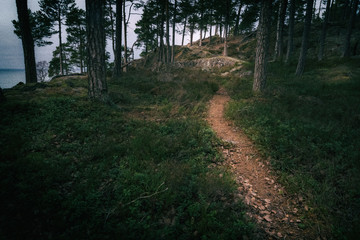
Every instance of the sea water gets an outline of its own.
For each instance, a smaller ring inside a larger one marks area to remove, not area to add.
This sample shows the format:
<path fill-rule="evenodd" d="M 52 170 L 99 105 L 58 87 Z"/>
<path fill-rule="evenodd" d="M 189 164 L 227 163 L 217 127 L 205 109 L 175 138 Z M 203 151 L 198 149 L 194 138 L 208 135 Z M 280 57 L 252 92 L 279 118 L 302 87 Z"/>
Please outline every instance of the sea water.
<path fill-rule="evenodd" d="M 0 87 L 4 89 L 5 88 L 11 88 L 20 82 L 26 83 L 25 82 L 25 70 L 21 69 L 0 69 Z"/>

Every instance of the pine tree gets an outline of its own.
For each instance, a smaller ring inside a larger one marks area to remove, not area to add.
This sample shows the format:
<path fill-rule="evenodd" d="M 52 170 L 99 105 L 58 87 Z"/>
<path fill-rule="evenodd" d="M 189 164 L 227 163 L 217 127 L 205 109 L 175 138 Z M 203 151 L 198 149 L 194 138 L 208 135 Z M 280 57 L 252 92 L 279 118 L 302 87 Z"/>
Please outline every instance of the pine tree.
<path fill-rule="evenodd" d="M 351 13 L 348 21 L 347 30 L 344 41 L 344 45 L 343 50 L 342 57 L 350 57 L 350 43 L 352 32 L 353 27 L 355 22 L 357 9 L 359 4 L 359 0 L 352 0 L 351 3 Z"/>
<path fill-rule="evenodd" d="M 49 45 L 53 44 L 50 40 L 45 40 L 46 38 L 50 38 L 54 33 L 55 32 L 51 21 L 40 11 L 32 12 L 29 8 L 29 14 L 30 26 L 33 39 L 35 44 L 39 47 Z M 21 32 L 20 28 L 19 21 L 15 20 L 12 20 L 13 25 L 15 29 L 14 32 L 21 40 Z"/>
<path fill-rule="evenodd" d="M 296 71 L 295 75 L 297 76 L 301 76 L 303 74 L 305 66 L 307 52 L 309 37 L 311 26 L 312 17 L 313 5 L 313 1 L 315 0 L 307 0 L 306 13 L 304 27 L 302 39 L 302 43 L 300 51 L 300 54 Z"/>
<path fill-rule="evenodd" d="M 108 92 L 106 78 L 105 51 L 105 40 L 104 17 L 104 4 L 103 0 L 86 0 L 86 21 L 87 25 L 88 67 L 89 97 L 92 99 L 99 100 L 105 102 L 109 102 Z"/>
<path fill-rule="evenodd" d="M 330 4 L 331 0 L 326 0 L 326 9 L 324 18 L 322 26 L 322 31 L 321 31 L 319 47 L 318 59 L 320 62 L 323 58 L 324 48 L 326 36 L 327 31 L 327 27 L 329 19 L 330 9 Z"/>
<path fill-rule="evenodd" d="M 67 16 L 66 21 L 66 25 L 69 27 L 66 29 L 67 35 L 67 42 L 70 47 L 70 54 L 69 65 L 72 66 L 79 67 L 82 74 L 85 70 L 86 52 L 86 15 L 85 11 L 73 5 Z"/>
<path fill-rule="evenodd" d="M 34 42 L 31 30 L 29 13 L 27 4 L 27 0 L 16 0 L 17 11 L 22 43 L 24 56 L 26 83 L 30 83 L 37 82 L 36 63 L 35 59 L 34 46 Z"/>
<path fill-rule="evenodd" d="M 294 35 L 294 31 L 295 13 L 295 4 L 296 0 L 290 0 L 289 7 L 289 16 L 288 37 L 287 50 L 285 62 L 287 63 L 289 62 L 291 57 L 292 57 L 294 45 L 293 43 Z"/>
<path fill-rule="evenodd" d="M 116 19 L 115 48 L 114 58 L 115 60 L 114 65 L 113 78 L 116 79 L 120 78 L 122 70 L 122 65 L 121 67 L 122 62 L 121 59 L 122 53 L 121 49 L 123 48 L 121 47 L 122 41 L 122 8 L 123 0 L 116 0 Z"/>
<path fill-rule="evenodd" d="M 257 31 L 257 44 L 256 49 L 255 68 L 254 73 L 253 92 L 262 92 L 265 88 L 266 84 L 267 72 L 266 74 L 267 66 L 267 58 L 269 42 L 269 36 L 270 16 L 271 18 L 270 12 L 272 1 L 268 0 L 261 0 L 261 10 L 258 28 Z"/>
<path fill-rule="evenodd" d="M 39 4 L 41 11 L 48 19 L 50 21 L 57 24 L 58 28 L 57 32 L 58 34 L 59 41 L 60 59 L 60 71 L 62 75 L 64 74 L 64 70 L 63 65 L 64 65 L 63 54 L 62 35 L 63 27 L 63 22 L 71 6 L 75 4 L 75 0 L 39 0 Z"/>
<path fill-rule="evenodd" d="M 287 4 L 287 0 L 281 0 L 279 6 L 278 16 L 277 27 L 276 39 L 274 56 L 274 60 L 278 59 L 279 58 L 281 59 L 283 56 L 283 32 L 284 24 L 286 13 Z"/>

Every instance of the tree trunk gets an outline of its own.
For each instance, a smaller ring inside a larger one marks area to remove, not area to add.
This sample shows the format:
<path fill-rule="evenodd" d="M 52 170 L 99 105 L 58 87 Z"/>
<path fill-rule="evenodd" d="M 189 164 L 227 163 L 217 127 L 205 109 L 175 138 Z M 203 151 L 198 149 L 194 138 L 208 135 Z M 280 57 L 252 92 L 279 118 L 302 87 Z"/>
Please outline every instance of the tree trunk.
<path fill-rule="evenodd" d="M 239 1 L 240 3 L 236 17 L 234 32 L 234 35 L 237 36 L 239 35 L 239 30 L 240 18 L 242 6 L 242 2 L 241 0 Z"/>
<path fill-rule="evenodd" d="M 210 23 L 209 36 L 209 44 L 211 44 L 212 38 L 212 26 Z"/>
<path fill-rule="evenodd" d="M 301 47 L 300 54 L 296 71 L 295 75 L 297 76 L 301 76 L 303 74 L 305 66 L 307 52 L 309 36 L 310 31 L 311 27 L 312 15 L 313 5 L 313 1 L 315 0 L 307 0 L 306 14 L 305 19 L 303 35 L 302 39 L 302 43 Z"/>
<path fill-rule="evenodd" d="M 192 21 L 190 28 L 190 46 L 192 46 L 193 42 L 193 38 L 194 28 L 194 24 Z"/>
<path fill-rule="evenodd" d="M 124 65 L 127 66 L 127 29 L 126 12 L 126 0 L 124 0 L 123 3 L 123 14 L 124 30 Z M 127 67 L 124 67 L 123 70 L 125 72 L 127 72 Z"/>
<path fill-rule="evenodd" d="M 319 47 L 318 59 L 320 62 L 323 58 L 323 55 L 325 42 L 327 30 L 328 21 L 329 17 L 330 9 L 330 0 L 327 0 L 326 6 L 326 10 L 324 20 L 322 27 L 322 31 L 320 36 Z"/>
<path fill-rule="evenodd" d="M 111 0 L 109 2 L 110 21 L 111 27 L 111 33 L 112 45 L 112 49 L 115 56 L 115 42 L 116 40 L 115 41 L 114 31 L 115 33 L 114 26 L 114 19 L 112 7 L 111 2 Z"/>
<path fill-rule="evenodd" d="M 82 74 L 84 71 L 83 58 L 84 58 L 83 54 L 84 56 L 83 51 L 83 46 L 82 35 L 79 39 L 79 46 L 80 50 L 79 48 L 80 58 L 80 73 Z M 80 30 L 80 25 L 79 28 Z"/>
<path fill-rule="evenodd" d="M 279 59 L 281 59 L 283 56 L 283 31 L 284 23 L 286 12 L 287 4 L 287 0 L 283 0 L 280 2 L 279 9 L 278 17 L 277 28 L 276 40 L 274 56 L 274 60 Z"/>
<path fill-rule="evenodd" d="M 201 47 L 202 46 L 203 34 L 203 12 L 201 12 L 199 24 L 200 32 L 199 46 Z"/>
<path fill-rule="evenodd" d="M 123 0 L 116 0 L 116 33 L 115 31 L 116 36 L 115 41 L 116 41 L 115 48 L 114 61 L 115 59 L 114 65 L 113 78 L 115 79 L 120 78 L 122 70 L 122 66 L 121 68 L 122 63 L 121 59 L 122 55 L 121 47 L 122 39 L 122 10 Z"/>
<path fill-rule="evenodd" d="M 207 33 L 207 23 L 205 26 L 203 39 L 206 39 Z"/>
<path fill-rule="evenodd" d="M 224 47 L 223 56 L 228 56 L 228 52 L 227 41 L 227 27 L 225 23 L 224 29 L 225 33 L 224 34 Z"/>
<path fill-rule="evenodd" d="M 288 38 L 287 51 L 285 63 L 286 62 L 287 64 L 292 56 L 294 46 L 293 42 L 294 34 L 294 28 L 295 10 L 295 0 L 290 0 L 289 13 L 289 21 Z"/>
<path fill-rule="evenodd" d="M 343 54 L 342 52 L 342 57 L 350 57 L 350 42 L 351 38 L 352 30 L 353 27 L 355 22 L 358 5 L 359 0 L 353 0 L 352 3 L 352 9 L 349 20 L 347 30 L 347 32 L 345 36 L 344 47 Z"/>
<path fill-rule="evenodd" d="M 169 5 L 169 0 L 167 0 L 165 1 L 166 19 L 166 46 L 166 63 L 169 63 L 170 61 L 171 54 L 170 47 L 170 22 Z"/>
<path fill-rule="evenodd" d="M 182 47 L 184 45 L 184 41 L 186 29 L 187 19 L 187 18 L 186 16 L 183 30 L 182 37 Z"/>
<path fill-rule="evenodd" d="M 223 33 L 222 28 L 222 24 L 219 24 L 219 28 L 220 36 L 219 34 L 220 38 L 220 42 L 222 42 L 222 35 Z"/>
<path fill-rule="evenodd" d="M 256 51 L 255 66 L 254 73 L 253 92 L 262 92 L 265 88 L 266 84 L 267 72 L 266 74 L 267 66 L 267 58 L 269 42 L 269 36 L 270 16 L 271 18 L 270 12 L 272 1 L 268 0 L 261 0 L 261 10 L 258 28 L 257 31 L 257 44 Z"/>
<path fill-rule="evenodd" d="M 37 77 L 35 57 L 34 48 L 34 41 L 32 36 L 29 17 L 29 13 L 27 4 L 27 0 L 16 0 L 17 11 L 18 17 L 21 33 L 21 37 L 23 49 L 24 57 L 25 71 L 26 79 L 26 83 L 33 83 L 37 82 Z"/>
<path fill-rule="evenodd" d="M 58 14 L 58 18 L 59 34 L 59 57 L 60 67 L 60 71 L 61 75 L 64 75 L 64 71 L 63 58 L 63 53 L 62 36 L 62 27 L 61 14 L 61 10 L 59 6 Z"/>
<path fill-rule="evenodd" d="M 109 102 L 106 79 L 105 56 L 105 36 L 104 21 L 103 4 L 103 0 L 86 0 L 86 7 L 87 29 L 88 53 L 88 72 L 89 92 L 89 96 L 91 99 L 98 100 L 105 102 Z"/>
<path fill-rule="evenodd" d="M 175 0 L 174 11 L 173 21 L 172 28 L 172 45 L 171 62 L 173 63 L 175 62 L 174 58 L 175 54 L 175 35 L 176 19 L 176 14 L 177 4 L 177 0 Z"/>

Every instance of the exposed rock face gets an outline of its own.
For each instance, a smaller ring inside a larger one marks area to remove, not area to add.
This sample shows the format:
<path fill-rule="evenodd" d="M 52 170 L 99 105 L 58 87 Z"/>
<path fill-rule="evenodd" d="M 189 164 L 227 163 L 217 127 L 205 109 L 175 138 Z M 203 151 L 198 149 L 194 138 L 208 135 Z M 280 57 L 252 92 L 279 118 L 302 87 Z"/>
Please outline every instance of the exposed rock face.
<path fill-rule="evenodd" d="M 234 58 L 228 57 L 218 56 L 220 57 L 204 58 L 188 61 L 180 61 L 173 64 L 178 67 L 197 67 L 207 71 L 212 69 L 215 68 L 220 68 L 226 66 L 233 66 L 237 63 L 243 62 L 239 60 Z"/>

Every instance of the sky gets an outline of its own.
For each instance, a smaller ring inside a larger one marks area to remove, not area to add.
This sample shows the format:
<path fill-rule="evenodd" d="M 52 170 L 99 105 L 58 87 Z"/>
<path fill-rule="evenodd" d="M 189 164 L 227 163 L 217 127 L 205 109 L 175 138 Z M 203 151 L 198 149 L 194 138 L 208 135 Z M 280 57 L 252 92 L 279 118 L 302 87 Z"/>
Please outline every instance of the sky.
<path fill-rule="evenodd" d="M 14 34 L 13 29 L 14 31 L 13 25 L 11 21 L 17 18 L 16 4 L 15 0 L 1 0 L 2 5 L 0 9 L 0 69 L 24 69 L 24 63 L 22 45 L 21 40 Z M 52 45 L 43 47 L 35 47 L 36 62 L 43 61 L 49 62 L 52 57 L 52 53 L 55 49 L 58 44 L 58 39 L 57 35 L 53 35 L 50 41 L 54 42 Z M 136 39 L 136 35 L 134 32 L 135 27 L 135 23 L 140 19 L 140 15 L 132 15 L 130 19 L 130 23 L 128 27 L 128 45 L 131 46 Z M 33 11 L 39 10 L 38 4 L 38 0 L 28 0 L 28 7 Z M 77 5 L 81 8 L 85 9 L 85 0 L 76 0 Z M 110 42 L 107 45 L 107 51 L 112 52 Z M 140 55 L 140 49 L 135 52 L 135 59 Z M 66 39 L 66 36 L 63 36 L 63 43 Z"/>

